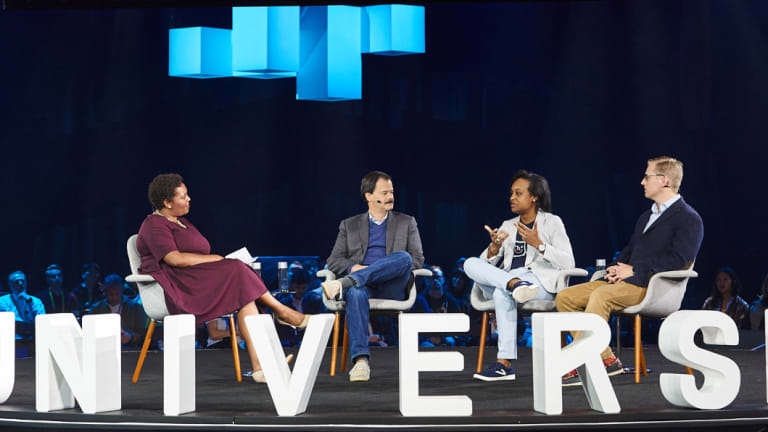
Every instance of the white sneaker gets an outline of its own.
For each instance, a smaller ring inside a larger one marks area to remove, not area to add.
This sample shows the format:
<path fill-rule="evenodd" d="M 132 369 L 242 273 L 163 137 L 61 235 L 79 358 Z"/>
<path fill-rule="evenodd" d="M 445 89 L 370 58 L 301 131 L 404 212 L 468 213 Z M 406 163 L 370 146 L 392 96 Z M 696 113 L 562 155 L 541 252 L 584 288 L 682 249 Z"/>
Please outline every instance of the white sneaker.
<path fill-rule="evenodd" d="M 349 373 L 349 378 L 350 382 L 356 382 L 369 381 L 370 377 L 370 367 L 367 361 L 360 361 L 355 363 L 355 364 Z"/>
<path fill-rule="evenodd" d="M 518 304 L 522 304 L 532 299 L 537 295 L 539 288 L 538 286 L 529 282 L 525 281 L 519 281 L 515 286 L 512 292 L 512 296 Z"/>
<path fill-rule="evenodd" d="M 329 281 L 326 281 L 321 284 L 324 293 L 328 299 L 333 300 L 337 299 L 342 289 L 342 285 L 340 280 L 333 280 Z"/>

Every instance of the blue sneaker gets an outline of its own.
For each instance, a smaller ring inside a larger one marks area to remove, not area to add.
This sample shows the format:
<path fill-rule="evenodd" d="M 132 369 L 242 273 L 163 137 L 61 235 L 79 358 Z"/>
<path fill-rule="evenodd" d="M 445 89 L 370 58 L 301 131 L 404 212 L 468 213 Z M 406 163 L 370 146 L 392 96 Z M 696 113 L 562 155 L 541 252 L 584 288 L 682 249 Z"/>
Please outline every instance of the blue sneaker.
<path fill-rule="evenodd" d="M 505 367 L 502 363 L 496 362 L 481 373 L 474 374 L 473 377 L 478 380 L 487 381 L 514 380 L 515 378 L 515 373 L 513 367 L 510 366 L 509 368 Z"/>

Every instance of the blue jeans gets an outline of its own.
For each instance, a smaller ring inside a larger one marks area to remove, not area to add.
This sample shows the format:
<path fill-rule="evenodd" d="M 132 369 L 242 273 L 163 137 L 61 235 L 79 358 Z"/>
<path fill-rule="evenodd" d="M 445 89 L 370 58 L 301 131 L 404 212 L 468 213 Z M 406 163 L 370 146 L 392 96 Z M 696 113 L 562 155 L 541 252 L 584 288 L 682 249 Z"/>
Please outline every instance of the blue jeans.
<path fill-rule="evenodd" d="M 506 288 L 509 281 L 515 278 L 529 282 L 539 287 L 538 293 L 534 299 L 544 299 L 551 300 L 555 297 L 544 289 L 539 279 L 527 268 L 521 267 L 505 271 L 479 258 L 473 257 L 466 260 L 464 267 L 466 274 L 477 283 L 478 287 L 482 290 L 486 298 L 492 298 L 494 302 L 498 333 L 498 358 L 511 360 L 517 358 L 517 304 L 510 292 Z"/>
<path fill-rule="evenodd" d="M 405 293 L 407 283 L 410 277 L 412 266 L 412 260 L 410 254 L 400 250 L 378 260 L 364 269 L 355 272 L 347 276 L 354 280 L 355 284 L 344 291 L 344 295 L 346 302 L 346 320 L 349 338 L 350 351 L 352 360 L 361 355 L 371 356 L 368 346 L 369 326 L 369 298 L 385 298 L 402 299 L 402 294 L 399 298 L 390 293 Z"/>

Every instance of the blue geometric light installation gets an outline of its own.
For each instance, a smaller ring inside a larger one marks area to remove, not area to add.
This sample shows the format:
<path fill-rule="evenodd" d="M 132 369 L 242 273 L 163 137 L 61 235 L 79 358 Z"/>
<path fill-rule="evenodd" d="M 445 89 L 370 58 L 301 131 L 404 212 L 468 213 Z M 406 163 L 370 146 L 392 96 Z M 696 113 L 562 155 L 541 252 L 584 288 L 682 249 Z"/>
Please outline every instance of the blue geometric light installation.
<path fill-rule="evenodd" d="M 297 100 L 336 101 L 362 98 L 362 60 L 360 55 L 361 33 L 360 8 L 349 6 L 309 6 L 301 8 L 300 65 L 297 77 Z"/>
<path fill-rule="evenodd" d="M 231 30 L 206 27 L 191 27 L 169 29 L 169 76 L 206 79 L 232 76 Z"/>
<path fill-rule="evenodd" d="M 401 55 L 425 53 L 425 16 L 424 7 L 398 4 L 390 4 L 388 5 L 377 5 L 364 7 L 362 17 L 362 53 L 372 53 L 382 55 Z"/>
<path fill-rule="evenodd" d="M 425 14 L 423 6 L 390 4 L 363 7 L 335 5 L 331 6 L 302 6 L 232 7 L 233 30 L 204 27 L 177 28 L 169 30 L 169 76 L 196 78 L 240 77 L 249 78 L 275 78 L 296 77 L 296 99 L 303 100 L 336 101 L 362 99 L 362 52 L 383 55 L 398 55 L 424 53 Z"/>
<path fill-rule="evenodd" d="M 299 67 L 299 6 L 277 6 L 275 7 L 232 7 L 232 40 L 233 76 L 265 79 L 276 78 L 295 77 Z"/>

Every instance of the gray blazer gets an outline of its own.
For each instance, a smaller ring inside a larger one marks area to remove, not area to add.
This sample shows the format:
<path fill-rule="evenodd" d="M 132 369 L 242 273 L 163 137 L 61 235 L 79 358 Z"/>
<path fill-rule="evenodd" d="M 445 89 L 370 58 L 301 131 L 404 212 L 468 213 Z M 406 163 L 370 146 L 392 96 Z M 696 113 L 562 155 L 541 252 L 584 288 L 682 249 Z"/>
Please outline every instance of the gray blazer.
<path fill-rule="evenodd" d="M 339 231 L 331 254 L 327 260 L 328 268 L 338 276 L 346 275 L 349 268 L 354 265 L 362 263 L 367 251 L 369 236 L 369 214 L 367 212 L 345 219 L 339 224 Z M 390 211 L 387 218 L 386 239 L 386 255 L 400 251 L 407 251 L 411 256 L 414 269 L 421 269 L 424 264 L 422 245 L 415 218 L 399 212 Z"/>

